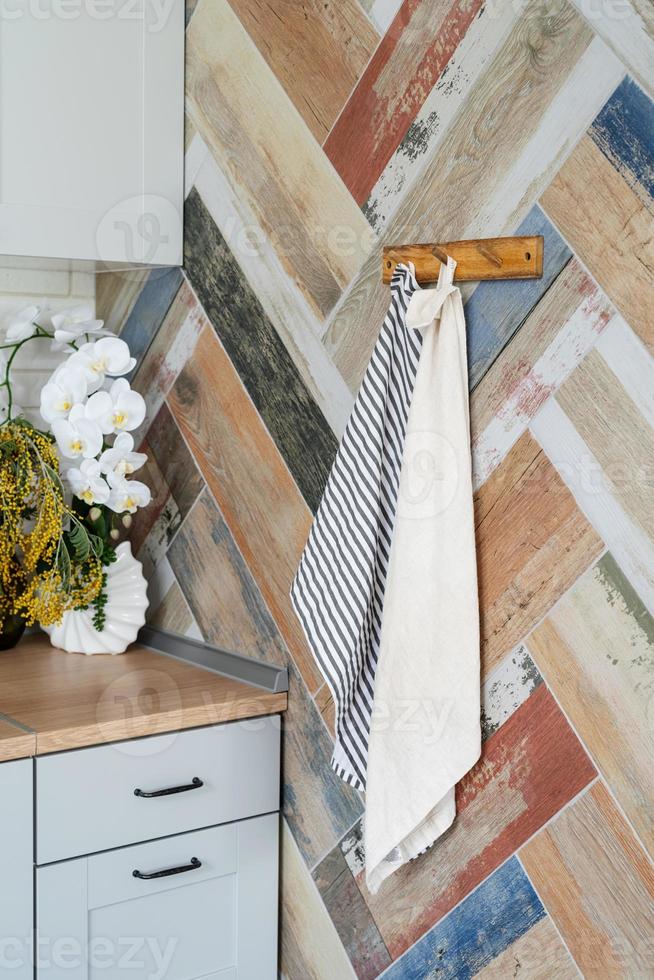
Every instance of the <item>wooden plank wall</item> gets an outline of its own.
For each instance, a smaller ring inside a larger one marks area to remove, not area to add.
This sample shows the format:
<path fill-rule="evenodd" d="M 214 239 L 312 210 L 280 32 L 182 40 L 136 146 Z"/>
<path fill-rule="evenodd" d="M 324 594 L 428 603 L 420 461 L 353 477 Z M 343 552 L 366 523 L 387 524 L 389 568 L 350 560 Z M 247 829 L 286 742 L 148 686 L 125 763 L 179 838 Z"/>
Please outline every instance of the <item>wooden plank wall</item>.
<path fill-rule="evenodd" d="M 654 778 L 654 244 L 654 21 L 648 0 L 526 0 L 267 0 L 199 0 L 188 5 L 185 269 L 130 278 L 106 274 L 98 284 L 98 312 L 131 343 L 139 360 L 134 379 L 149 405 L 142 432 L 155 499 L 133 527 L 133 539 L 150 577 L 152 621 L 289 666 L 292 682 L 285 736 L 281 975 L 289 980 L 450 977 L 642 977 L 654 975 Z M 389 297 L 379 280 L 381 243 L 513 234 L 545 235 L 544 279 L 466 287 L 483 649 L 483 756 L 458 787 L 459 816 L 451 833 L 371 895 L 365 889 L 361 837 L 362 798 L 337 780 L 329 768 L 334 707 L 287 599 L 290 582 Z"/>

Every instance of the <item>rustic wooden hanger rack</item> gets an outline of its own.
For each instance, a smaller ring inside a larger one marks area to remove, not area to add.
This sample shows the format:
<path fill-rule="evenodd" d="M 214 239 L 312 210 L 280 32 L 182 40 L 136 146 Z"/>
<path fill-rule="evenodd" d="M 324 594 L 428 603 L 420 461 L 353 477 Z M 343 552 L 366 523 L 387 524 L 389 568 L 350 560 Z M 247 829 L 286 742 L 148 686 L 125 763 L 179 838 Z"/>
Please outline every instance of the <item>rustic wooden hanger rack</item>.
<path fill-rule="evenodd" d="M 440 265 L 446 262 L 448 254 L 456 261 L 455 280 L 468 281 L 541 278 L 543 270 L 543 236 L 519 236 L 468 240 L 437 244 L 419 244 L 383 247 L 383 283 L 390 284 L 396 264 L 412 262 L 415 267 L 416 280 L 421 284 L 434 282 L 438 277 Z"/>

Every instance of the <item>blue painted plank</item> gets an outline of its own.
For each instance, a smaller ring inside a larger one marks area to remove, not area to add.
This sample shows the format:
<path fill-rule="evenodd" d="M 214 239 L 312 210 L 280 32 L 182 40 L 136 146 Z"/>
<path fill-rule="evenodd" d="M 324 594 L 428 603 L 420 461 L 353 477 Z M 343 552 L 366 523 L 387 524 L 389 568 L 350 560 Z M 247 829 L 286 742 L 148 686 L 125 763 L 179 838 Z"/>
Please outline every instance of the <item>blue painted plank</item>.
<path fill-rule="evenodd" d="M 546 915 L 545 911 L 529 880 L 516 857 L 512 857 L 487 879 L 458 906 L 424 935 L 385 972 L 386 980 L 469 980 Z"/>
<path fill-rule="evenodd" d="M 468 354 L 470 386 L 471 390 L 476 386 L 572 256 L 571 251 L 542 211 L 535 205 L 515 232 L 516 235 L 544 235 L 544 266 L 542 278 L 533 280 L 511 280 L 480 283 L 466 304 L 465 311 L 468 333 Z"/>
<path fill-rule="evenodd" d="M 154 339 L 163 321 L 182 282 L 182 273 L 180 268 L 175 267 L 167 269 L 153 269 L 146 280 L 120 334 L 121 338 L 128 343 L 133 357 L 137 358 L 135 373 L 147 350 Z"/>
<path fill-rule="evenodd" d="M 589 132 L 595 143 L 631 186 L 638 184 L 645 189 L 650 197 L 654 198 L 654 102 L 627 76 L 620 84 L 591 125 Z"/>

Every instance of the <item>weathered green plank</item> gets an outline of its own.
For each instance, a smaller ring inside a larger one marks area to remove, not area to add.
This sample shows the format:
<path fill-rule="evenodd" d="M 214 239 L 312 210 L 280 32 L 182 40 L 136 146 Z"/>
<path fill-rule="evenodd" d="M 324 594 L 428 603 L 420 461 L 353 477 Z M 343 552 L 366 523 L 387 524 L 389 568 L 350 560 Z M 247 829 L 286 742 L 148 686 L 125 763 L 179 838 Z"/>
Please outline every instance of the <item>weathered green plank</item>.
<path fill-rule="evenodd" d="M 315 511 L 320 500 L 328 472 L 337 449 L 337 441 L 323 415 L 308 393 L 292 360 L 242 273 L 241 269 L 196 192 L 192 191 L 187 201 L 185 216 L 185 270 L 202 305 L 283 457 L 309 507 Z"/>

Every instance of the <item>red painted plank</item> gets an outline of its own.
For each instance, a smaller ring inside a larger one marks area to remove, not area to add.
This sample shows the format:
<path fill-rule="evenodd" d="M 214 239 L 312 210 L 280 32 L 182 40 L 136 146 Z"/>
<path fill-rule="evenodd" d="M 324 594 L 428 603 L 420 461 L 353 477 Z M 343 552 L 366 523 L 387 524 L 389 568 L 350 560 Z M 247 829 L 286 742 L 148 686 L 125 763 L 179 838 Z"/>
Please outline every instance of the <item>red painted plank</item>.
<path fill-rule="evenodd" d="M 375 895 L 368 894 L 361 871 L 356 878 L 391 956 L 395 959 L 447 913 L 588 784 L 597 775 L 594 766 L 546 686 L 542 684 L 484 744 L 482 758 L 457 787 L 457 817 L 453 826 L 429 851 L 394 874 Z"/>
<path fill-rule="evenodd" d="M 482 0 L 405 0 L 324 144 L 325 151 L 359 205 L 363 204 L 393 153 L 403 138 L 481 7 Z"/>

